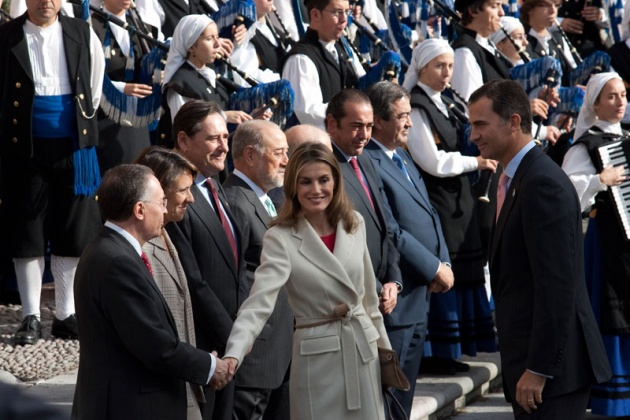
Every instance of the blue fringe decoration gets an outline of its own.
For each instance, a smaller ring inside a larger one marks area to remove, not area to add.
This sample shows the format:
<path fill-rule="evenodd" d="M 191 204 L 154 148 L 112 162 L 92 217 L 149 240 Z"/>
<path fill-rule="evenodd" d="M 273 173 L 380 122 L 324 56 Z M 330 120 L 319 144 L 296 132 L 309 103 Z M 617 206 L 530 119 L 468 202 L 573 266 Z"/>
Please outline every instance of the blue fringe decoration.
<path fill-rule="evenodd" d="M 270 103 L 273 97 L 279 102 L 276 106 L 272 108 L 273 114 L 271 120 L 282 128 L 286 125 L 287 120 L 293 115 L 294 92 L 289 83 L 286 79 L 282 79 L 269 83 L 261 83 L 254 87 L 246 89 L 241 89 L 230 96 L 228 109 L 235 110 L 241 110 L 247 113 L 251 113 L 255 109 Z"/>
<path fill-rule="evenodd" d="M 252 0 L 231 0 L 220 6 L 219 10 L 211 16 L 219 28 L 219 37 L 230 39 L 232 38 L 232 28 L 238 15 L 244 17 L 244 25 L 248 30 L 256 20 L 256 12 L 255 5 Z"/>
<path fill-rule="evenodd" d="M 81 2 L 80 11 L 81 9 L 81 14 L 80 18 L 85 21 L 87 22 L 90 17 L 89 0 L 82 0 Z"/>
<path fill-rule="evenodd" d="M 305 21 L 301 13 L 300 0 L 291 0 L 291 3 L 298 32 L 299 38 L 301 38 L 305 35 L 306 29 Z"/>
<path fill-rule="evenodd" d="M 511 79 L 520 83 L 528 94 L 534 89 L 541 87 L 546 83 L 545 79 L 549 70 L 555 70 L 558 75 L 555 79 L 555 83 L 550 87 L 555 87 L 559 86 L 562 78 L 562 69 L 561 64 L 557 59 L 547 56 L 542 58 L 533 60 L 528 63 L 516 66 L 510 72 Z"/>
<path fill-rule="evenodd" d="M 611 67 L 611 57 L 606 53 L 602 51 L 595 51 L 590 55 L 580 64 L 570 72 L 570 86 L 586 85 L 591 75 L 596 73 L 609 72 Z"/>
<path fill-rule="evenodd" d="M 401 64 L 400 54 L 392 51 L 387 51 L 383 55 L 378 63 L 372 67 L 370 71 L 359 79 L 359 89 L 364 91 L 372 85 L 386 79 L 385 78 L 385 72 L 393 70 L 395 73 L 394 79 L 400 74 Z"/>
<path fill-rule="evenodd" d="M 624 11 L 624 5 L 622 0 L 613 0 L 609 7 L 609 12 L 610 26 L 612 31 L 612 35 L 615 43 L 621 42 L 622 38 L 623 30 L 621 25 Z"/>
<path fill-rule="evenodd" d="M 98 188 L 101 182 L 100 171 L 95 147 L 87 147 L 73 151 L 74 177 L 74 192 L 75 196 L 91 196 Z"/>
<path fill-rule="evenodd" d="M 118 90 L 112 83 L 111 79 L 105 73 L 103 87 L 103 93 L 100 104 L 100 107 L 107 116 L 112 120 L 120 124 L 136 127 L 143 127 L 147 126 L 160 117 L 162 100 L 161 81 L 161 72 L 163 68 L 162 60 L 166 52 L 156 47 L 142 59 L 140 75 L 138 82 L 152 86 L 152 93 L 144 98 L 140 98 L 126 95 Z"/>
<path fill-rule="evenodd" d="M 393 1 L 388 0 L 389 6 L 387 16 L 388 25 L 390 33 L 390 40 L 394 45 L 393 49 L 400 52 L 402 61 L 407 67 L 411 61 L 412 53 L 411 43 L 412 41 L 412 29 L 400 22 L 396 8 Z"/>
<path fill-rule="evenodd" d="M 561 103 L 555 108 L 550 108 L 549 115 L 556 113 L 562 113 L 577 116 L 584 102 L 585 92 L 582 88 L 576 87 L 560 87 L 558 91 Z"/>

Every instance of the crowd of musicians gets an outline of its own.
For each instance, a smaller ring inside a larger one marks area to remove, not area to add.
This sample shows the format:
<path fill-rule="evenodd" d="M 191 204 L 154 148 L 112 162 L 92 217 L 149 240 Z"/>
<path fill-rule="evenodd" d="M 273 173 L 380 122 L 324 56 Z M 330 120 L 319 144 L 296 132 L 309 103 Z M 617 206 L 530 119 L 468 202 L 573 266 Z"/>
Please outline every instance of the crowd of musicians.
<path fill-rule="evenodd" d="M 418 372 L 452 375 L 470 368 L 460 357 L 498 351 L 488 268 L 503 169 L 497 160 L 483 157 L 470 139 L 468 100 L 474 92 L 493 80 L 516 80 L 528 96 L 533 140 L 566 172 L 578 195 L 586 232 L 584 238 L 586 284 L 613 377 L 591 389 L 590 406 L 595 414 L 630 417 L 630 200 L 625 192 L 628 159 L 626 89 L 630 82 L 630 12 L 620 0 L 532 0 L 504 3 L 500 0 L 411 1 L 343 0 L 92 0 L 91 4 L 58 0 L 11 0 L 0 17 L 0 231 L 3 256 L 12 260 L 23 309 L 23 321 L 13 337 L 16 344 L 31 345 L 41 338 L 40 295 L 47 254 L 54 280 L 56 312 L 51 335 L 66 339 L 79 339 L 76 313 L 86 302 L 75 302 L 75 277 L 82 253 L 102 228 L 103 204 L 94 199 L 109 168 L 154 159 L 179 162 L 192 185 L 217 213 L 219 232 L 209 228 L 208 237 L 195 233 L 207 223 L 192 216 L 164 218 L 166 253 L 180 255 L 173 269 L 185 284 L 180 318 L 166 297 L 178 325 L 178 339 L 224 357 L 232 324 L 251 287 L 261 259 L 262 236 L 273 219 L 289 221 L 282 182 L 257 183 L 266 153 L 276 153 L 276 171 L 287 166 L 286 150 L 307 140 L 320 140 L 331 148 L 342 170 L 354 176 L 344 189 L 362 220 L 387 335 L 411 384 L 411 390 L 393 392 L 409 416 Z M 334 374 L 310 371 L 303 355 L 329 352 L 347 337 L 335 337 L 337 341 L 304 343 L 291 354 L 292 319 L 286 294 L 279 294 L 272 320 L 276 331 L 254 344 L 250 362 L 240 366 L 235 385 L 213 379 L 202 391 L 189 379 L 186 391 L 189 419 L 289 418 L 289 374 L 320 375 L 334 382 Z M 382 148 L 426 198 L 435 229 L 433 256 L 415 252 L 415 230 L 423 221 L 397 205 L 398 192 L 390 192 L 376 152 Z M 346 382 L 343 408 L 350 418 L 382 418 L 360 404 L 365 395 L 354 395 L 348 382 L 350 356 L 344 353 L 340 370 Z M 249 188 L 265 213 L 263 229 L 254 234 L 253 216 L 240 208 L 235 186 Z M 191 146 L 195 134 L 201 131 L 226 145 L 204 151 Z M 319 401 L 311 418 L 329 418 L 337 403 Z M 168 198 L 180 178 L 160 178 L 160 166 L 152 167 Z M 232 368 L 213 356 L 211 372 Z M 79 417 L 91 418 L 96 405 L 78 408 Z M 235 259 L 228 264 L 216 256 L 231 248 Z M 291 407 L 292 417 L 301 420 L 308 409 Z M 304 297 L 288 288 L 290 306 Z M 359 118 L 366 101 L 370 107 L 369 122 Z M 256 142 L 253 162 L 243 149 Z M 355 110 L 359 122 L 342 125 Z M 352 357 L 366 357 L 359 342 Z M 330 163 L 336 183 L 342 173 Z M 396 146 L 387 150 L 388 135 Z M 403 145 L 402 160 L 394 149 Z M 247 173 L 244 161 L 256 168 Z"/>

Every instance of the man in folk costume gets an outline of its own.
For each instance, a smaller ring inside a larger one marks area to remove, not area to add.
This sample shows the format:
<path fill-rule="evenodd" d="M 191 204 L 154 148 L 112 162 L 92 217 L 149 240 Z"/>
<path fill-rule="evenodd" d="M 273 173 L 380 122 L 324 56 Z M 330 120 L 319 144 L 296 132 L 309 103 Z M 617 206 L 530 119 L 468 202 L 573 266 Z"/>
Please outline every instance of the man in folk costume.
<path fill-rule="evenodd" d="M 73 291 L 74 274 L 82 251 L 101 224 L 98 210 L 91 195 L 101 181 L 94 147 L 98 142 L 98 128 L 95 116 L 102 89 L 104 58 L 98 39 L 86 22 L 60 15 L 61 0 L 26 0 L 28 12 L 0 27 L 0 56 L 4 57 L 0 70 L 0 156 L 2 160 L 2 176 L 5 180 L 2 193 L 3 219 L 5 226 L 6 252 L 13 258 L 23 307 L 24 320 L 13 338 L 17 344 L 32 344 L 41 337 L 40 313 L 39 304 L 45 252 L 50 240 L 51 264 L 56 286 L 56 315 L 52 329 L 53 335 L 60 338 L 77 338 Z"/>

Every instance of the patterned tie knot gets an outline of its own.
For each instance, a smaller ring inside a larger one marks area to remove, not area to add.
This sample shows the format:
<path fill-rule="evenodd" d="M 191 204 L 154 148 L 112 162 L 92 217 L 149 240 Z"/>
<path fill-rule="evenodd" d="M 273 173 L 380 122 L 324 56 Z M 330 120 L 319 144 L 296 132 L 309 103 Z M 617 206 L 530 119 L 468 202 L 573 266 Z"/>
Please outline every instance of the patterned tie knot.
<path fill-rule="evenodd" d="M 275 217 L 277 216 L 277 212 L 275 207 L 271 199 L 267 196 L 264 201 L 264 204 L 268 213 L 270 217 Z"/>

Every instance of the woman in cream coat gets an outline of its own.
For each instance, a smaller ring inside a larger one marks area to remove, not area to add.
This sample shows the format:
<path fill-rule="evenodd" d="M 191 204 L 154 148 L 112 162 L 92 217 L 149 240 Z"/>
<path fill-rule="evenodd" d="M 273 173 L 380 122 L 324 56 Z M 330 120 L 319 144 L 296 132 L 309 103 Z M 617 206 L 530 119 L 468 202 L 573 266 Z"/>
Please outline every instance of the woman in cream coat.
<path fill-rule="evenodd" d="M 291 418 L 295 420 L 323 419 L 342 420 L 367 420 L 384 418 L 377 347 L 391 348 L 378 307 L 376 284 L 367 248 L 363 218 L 353 210 L 344 192 L 339 167 L 331 151 L 321 144 L 305 144 L 296 149 L 286 168 L 285 181 L 286 202 L 275 221 L 275 225 L 265 235 L 261 260 L 249 298 L 242 305 L 228 341 L 225 356 L 240 364 L 273 310 L 278 292 L 284 285 L 296 320 L 296 330 L 294 334 L 290 384 Z"/>

